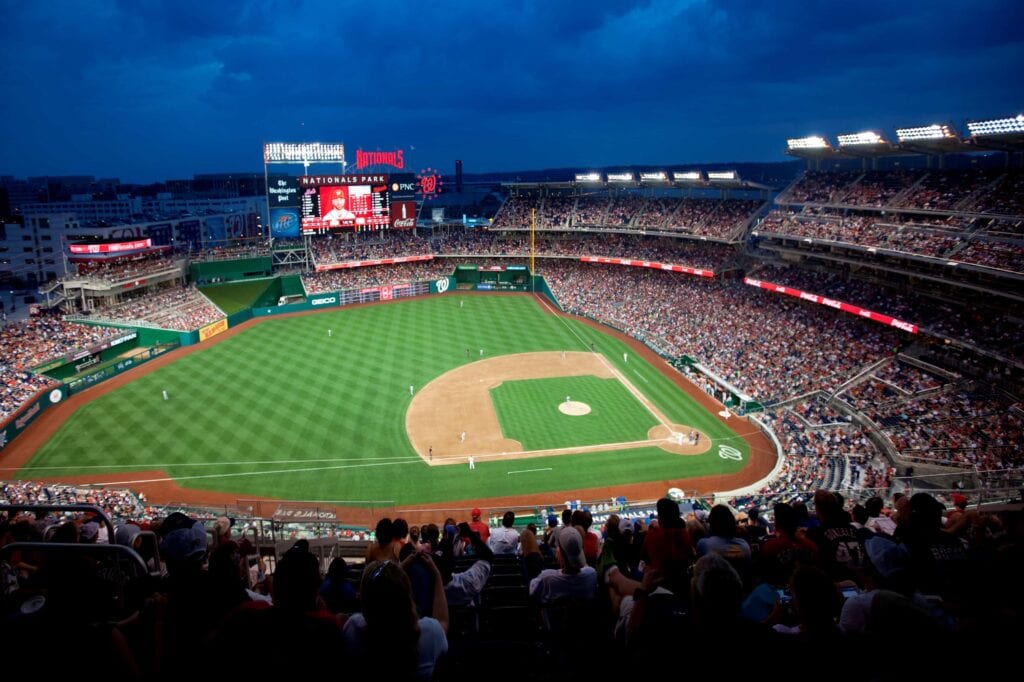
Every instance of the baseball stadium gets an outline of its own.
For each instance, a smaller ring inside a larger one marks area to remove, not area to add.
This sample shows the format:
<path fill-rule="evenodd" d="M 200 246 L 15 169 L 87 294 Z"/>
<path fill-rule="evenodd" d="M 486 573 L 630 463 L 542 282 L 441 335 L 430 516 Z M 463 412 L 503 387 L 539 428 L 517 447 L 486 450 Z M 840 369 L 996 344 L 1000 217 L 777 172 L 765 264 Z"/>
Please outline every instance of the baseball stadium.
<path fill-rule="evenodd" d="M 526 643 L 536 665 L 600 671 L 600 658 L 578 659 L 611 634 L 607 605 L 661 603 L 690 589 L 651 578 L 710 553 L 693 566 L 691 612 L 658 611 L 662 627 L 701 614 L 705 574 L 769 596 L 743 607 L 765 624 L 796 600 L 777 625 L 807 627 L 811 604 L 888 589 L 890 627 L 863 616 L 855 631 L 872 643 L 912 623 L 930 637 L 952 620 L 988 623 L 976 633 L 1010 626 L 1020 607 L 1019 595 L 992 592 L 1018 569 L 1024 429 L 1022 282 L 1024 278 L 1024 139 L 1019 130 L 976 120 L 960 130 L 897 129 L 897 142 L 794 137 L 786 146 L 803 167 L 785 181 L 754 181 L 721 166 L 584 171 L 559 180 L 464 184 L 463 179 L 393 171 L 385 154 L 355 173 L 295 171 L 289 142 L 264 146 L 265 184 L 248 212 L 149 216 L 121 225 L 67 231 L 65 273 L 36 283 L 35 302 L 3 327 L 0 450 L 5 565 L 45 563 L 56 549 L 112 567 L 120 591 L 99 606 L 112 622 L 141 610 L 136 588 L 196 562 L 213 575 L 219 547 L 241 553 L 246 589 L 282 603 L 289 569 L 313 554 L 321 573 L 359 588 L 410 558 L 434 552 L 442 587 L 418 612 L 444 613 L 451 679 L 461 679 L 503 646 Z M 548 572 L 594 578 L 589 595 L 543 583 Z M 704 614 L 709 627 L 685 635 L 704 645 L 733 626 Z M 344 163 L 343 145 L 315 145 L 322 164 Z M 10 239 L 40 228 L 31 217 L 6 229 Z M 912 575 L 921 601 L 903 596 L 901 579 Z M 452 576 L 485 571 L 476 590 Z M 650 641 L 669 646 L 657 624 L 645 623 Z M 794 556 L 814 555 L 813 571 Z"/>

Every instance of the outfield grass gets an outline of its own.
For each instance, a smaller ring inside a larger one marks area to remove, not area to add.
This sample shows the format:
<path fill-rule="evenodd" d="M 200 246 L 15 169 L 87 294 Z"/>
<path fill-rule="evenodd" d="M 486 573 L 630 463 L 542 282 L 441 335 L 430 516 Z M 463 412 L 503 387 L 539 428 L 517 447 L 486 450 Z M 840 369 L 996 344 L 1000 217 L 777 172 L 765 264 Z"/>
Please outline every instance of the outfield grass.
<path fill-rule="evenodd" d="M 490 392 L 504 437 L 520 441 L 526 450 L 533 450 L 645 440 L 649 430 L 658 424 L 657 420 L 617 379 L 603 379 L 592 376 L 569 376 L 554 378 L 504 382 Z M 565 415 L 557 409 L 567 396 L 592 407 L 590 414 L 575 416 Z"/>
<path fill-rule="evenodd" d="M 519 296 L 469 296 L 460 310 L 458 294 L 262 321 L 241 334 L 177 360 L 81 407 L 21 472 L 51 478 L 88 472 L 162 469 L 188 487 L 300 500 L 341 501 L 385 500 L 408 504 L 520 494 L 735 472 L 747 462 L 748 446 L 658 371 L 635 356 L 623 363 L 624 344 L 587 326 L 544 313 L 533 299 Z M 720 460 L 715 449 L 705 455 L 682 457 L 655 448 L 551 457 L 544 460 L 545 472 L 508 474 L 526 468 L 519 463 L 478 458 L 475 472 L 463 466 L 428 467 L 413 452 L 403 429 L 410 384 L 419 386 L 467 362 L 465 347 L 484 348 L 489 356 L 534 351 L 589 350 L 591 342 L 673 421 L 694 427 L 742 451 L 743 461 Z M 161 400 L 166 388 L 171 400 Z"/>

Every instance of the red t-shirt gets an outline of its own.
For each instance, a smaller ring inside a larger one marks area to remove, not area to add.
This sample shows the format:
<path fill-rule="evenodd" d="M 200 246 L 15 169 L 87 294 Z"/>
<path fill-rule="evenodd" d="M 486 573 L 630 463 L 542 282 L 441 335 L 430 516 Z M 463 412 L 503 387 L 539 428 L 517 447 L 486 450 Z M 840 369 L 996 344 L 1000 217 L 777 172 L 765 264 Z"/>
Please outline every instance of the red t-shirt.
<path fill-rule="evenodd" d="M 490 536 L 489 527 L 487 524 L 479 520 L 475 520 L 469 523 L 470 529 L 479 534 L 482 541 L 487 542 Z"/>

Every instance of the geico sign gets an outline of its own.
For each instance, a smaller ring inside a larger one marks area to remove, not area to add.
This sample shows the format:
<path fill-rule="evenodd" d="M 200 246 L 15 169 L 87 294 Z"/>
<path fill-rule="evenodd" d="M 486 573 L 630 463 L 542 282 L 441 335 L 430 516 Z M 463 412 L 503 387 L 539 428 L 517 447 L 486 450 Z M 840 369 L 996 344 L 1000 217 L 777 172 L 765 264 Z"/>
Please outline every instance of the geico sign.
<path fill-rule="evenodd" d="M 316 306 L 320 305 L 335 304 L 337 303 L 337 298 L 332 296 L 332 297 L 317 298 L 310 301 L 311 305 Z"/>

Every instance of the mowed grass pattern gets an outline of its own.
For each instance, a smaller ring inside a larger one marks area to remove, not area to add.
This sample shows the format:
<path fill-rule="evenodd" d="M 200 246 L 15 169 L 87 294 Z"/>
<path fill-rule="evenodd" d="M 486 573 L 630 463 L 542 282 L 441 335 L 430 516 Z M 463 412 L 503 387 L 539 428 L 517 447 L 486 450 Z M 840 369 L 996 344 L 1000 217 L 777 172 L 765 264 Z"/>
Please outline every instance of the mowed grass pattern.
<path fill-rule="evenodd" d="M 569 376 L 556 378 L 504 382 L 490 392 L 504 436 L 522 442 L 524 449 L 533 450 L 645 440 L 649 429 L 659 424 L 656 419 L 617 379 L 603 379 L 592 376 Z M 590 414 L 576 416 L 566 415 L 557 409 L 567 396 L 590 406 Z"/>
<path fill-rule="evenodd" d="M 456 294 L 262 321 L 237 336 L 184 357 L 80 408 L 20 473 L 56 479 L 65 474 L 161 469 L 187 487 L 299 500 L 419 503 L 508 495 L 656 480 L 675 480 L 739 469 L 746 462 L 722 461 L 714 452 L 697 457 L 678 457 L 655 448 L 546 458 L 551 471 L 509 476 L 518 463 L 478 458 L 475 472 L 463 466 L 428 467 L 413 452 L 403 429 L 411 384 L 417 387 L 467 362 L 465 348 L 484 349 L 487 356 L 534 351 L 585 350 L 592 344 L 676 422 L 689 424 L 747 453 L 746 445 L 657 371 L 637 358 L 621 363 L 625 345 L 587 326 L 546 314 L 534 300 L 523 296 Z M 161 391 L 167 389 L 171 400 L 162 401 Z"/>

